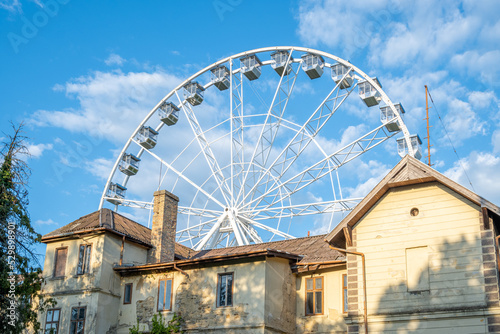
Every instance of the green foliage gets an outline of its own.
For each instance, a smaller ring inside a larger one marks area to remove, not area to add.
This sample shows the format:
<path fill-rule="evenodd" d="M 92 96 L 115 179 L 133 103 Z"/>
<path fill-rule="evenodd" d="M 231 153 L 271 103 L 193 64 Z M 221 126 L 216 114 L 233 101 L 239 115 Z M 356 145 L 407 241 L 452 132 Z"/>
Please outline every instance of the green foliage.
<path fill-rule="evenodd" d="M 132 327 L 133 328 L 129 328 L 129 334 L 140 334 L 139 327 L 139 322 L 137 319 L 137 325 Z"/>
<path fill-rule="evenodd" d="M 25 328 L 30 327 L 36 332 L 41 327 L 36 318 L 38 310 L 44 311 L 47 307 L 52 307 L 55 303 L 52 298 L 43 298 L 40 293 L 42 283 L 40 263 L 33 251 L 34 245 L 40 241 L 41 236 L 33 229 L 27 208 L 28 204 L 28 195 L 27 186 L 30 170 L 25 160 L 30 155 L 24 143 L 26 137 L 22 136 L 22 125 L 16 128 L 13 125 L 14 135 L 8 136 L 0 151 L 0 282 L 0 327 L 3 333 L 21 333 Z M 32 301 L 37 301 L 39 305 L 35 308 Z"/>
<path fill-rule="evenodd" d="M 166 334 L 185 333 L 181 329 L 183 324 L 183 320 L 181 316 L 174 313 L 173 318 L 169 321 L 166 324 L 160 312 L 152 317 L 152 327 L 150 332 L 147 333 L 154 334 Z M 139 327 L 139 322 L 137 322 L 137 325 L 129 329 L 129 334 L 141 334 Z"/>

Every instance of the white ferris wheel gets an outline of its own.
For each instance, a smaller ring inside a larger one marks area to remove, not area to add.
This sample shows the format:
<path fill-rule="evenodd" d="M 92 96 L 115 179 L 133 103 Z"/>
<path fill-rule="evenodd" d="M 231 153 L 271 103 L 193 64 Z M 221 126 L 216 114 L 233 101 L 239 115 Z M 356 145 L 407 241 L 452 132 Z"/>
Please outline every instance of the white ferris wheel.
<path fill-rule="evenodd" d="M 118 157 L 106 183 L 99 208 L 109 201 L 117 210 L 119 206 L 152 209 L 151 194 L 158 189 L 166 189 L 179 196 L 177 240 L 197 250 L 250 244 L 295 237 L 292 232 L 294 224 L 306 224 L 314 214 L 332 223 L 334 214 L 351 210 L 361 199 L 344 197 L 341 184 L 342 167 L 399 133 L 397 144 L 399 155 L 409 154 L 421 158 L 419 135 L 411 136 L 403 121 L 404 110 L 400 104 L 393 104 L 382 88 L 377 78 L 372 78 L 349 62 L 326 52 L 300 47 L 287 46 L 262 48 L 236 54 L 211 64 L 185 80 L 163 98 L 146 116 L 131 135 Z M 364 125 L 352 126 L 352 110 L 381 118 L 371 129 Z M 350 125 L 353 135 L 338 138 Z"/>

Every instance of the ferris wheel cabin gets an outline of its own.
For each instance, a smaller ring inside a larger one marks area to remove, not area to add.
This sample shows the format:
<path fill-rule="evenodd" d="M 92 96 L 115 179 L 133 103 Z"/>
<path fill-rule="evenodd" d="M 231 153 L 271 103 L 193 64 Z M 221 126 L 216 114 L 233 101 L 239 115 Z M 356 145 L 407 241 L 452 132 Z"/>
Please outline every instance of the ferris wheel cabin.
<path fill-rule="evenodd" d="M 359 92 L 359 96 L 368 107 L 372 107 L 373 106 L 378 105 L 381 100 L 381 95 L 380 93 L 370 82 L 366 81 L 362 81 L 358 83 Z M 382 87 L 380 83 L 377 78 L 372 78 L 375 82 L 380 88 Z"/>
<path fill-rule="evenodd" d="M 410 135 L 410 140 L 414 154 L 415 159 L 421 159 L 422 155 L 422 153 L 421 146 L 422 142 L 419 136 L 417 135 Z M 398 138 L 397 140 L 398 150 L 398 154 L 401 156 L 399 157 L 403 157 L 408 154 L 408 150 L 404 136 L 403 138 Z"/>
<path fill-rule="evenodd" d="M 386 125 L 386 127 L 389 132 L 393 132 L 398 131 L 400 130 L 400 126 L 398 124 L 396 120 L 396 116 L 392 109 L 389 106 L 385 105 L 387 106 L 382 106 L 380 109 L 381 113 L 380 115 L 382 124 L 392 120 L 394 121 Z M 394 106 L 400 115 L 402 117 L 405 112 L 405 111 L 401 104 L 399 103 L 394 105 Z"/>
<path fill-rule="evenodd" d="M 271 53 L 271 57 L 273 61 L 272 65 L 271 66 L 280 76 L 284 75 L 288 75 L 291 71 L 292 69 L 290 64 L 293 60 L 288 51 L 282 50 L 284 51 L 278 51 Z M 287 60 L 290 58 L 290 61 Z"/>
<path fill-rule="evenodd" d="M 259 78 L 261 74 L 261 70 L 260 67 L 262 63 L 258 57 L 253 54 L 240 58 L 241 66 L 241 70 L 246 77 L 251 81 Z"/>
<path fill-rule="evenodd" d="M 140 145 L 147 149 L 151 149 L 155 147 L 157 143 L 157 140 L 158 132 L 153 129 L 150 127 L 143 126 L 138 132 L 136 137 Z"/>
<path fill-rule="evenodd" d="M 204 89 L 202 85 L 195 81 L 196 82 L 191 82 L 187 83 L 184 87 L 185 91 L 185 99 L 193 106 L 200 105 L 203 101 L 203 93 L 205 89 Z"/>
<path fill-rule="evenodd" d="M 229 73 L 230 73 L 229 69 L 226 66 L 222 65 L 218 66 L 211 70 L 211 82 L 221 91 L 228 89 L 230 86 Z"/>
<path fill-rule="evenodd" d="M 176 105 L 171 102 L 163 102 L 158 109 L 158 113 L 162 122 L 169 126 L 173 125 L 177 123 L 179 117 L 178 113 L 179 109 Z"/>
<path fill-rule="evenodd" d="M 119 170 L 126 175 L 131 176 L 136 175 L 139 170 L 139 166 L 140 158 L 137 157 L 131 154 L 123 154 L 122 159 L 119 164 Z"/>
<path fill-rule="evenodd" d="M 125 196 L 125 195 L 127 188 L 119 184 L 115 183 L 110 183 L 109 187 L 106 193 L 107 201 L 113 204 L 118 205 L 121 203 Z"/>
<path fill-rule="evenodd" d="M 353 80 L 350 70 L 350 68 L 340 63 L 337 63 L 331 66 L 331 72 L 332 78 L 337 85 L 339 85 L 340 89 L 344 89 L 348 88 L 352 86 Z"/>
<path fill-rule="evenodd" d="M 302 68 L 306 73 L 309 77 L 311 79 L 315 79 L 321 77 L 323 73 L 324 62 L 324 58 L 321 56 L 310 53 L 306 53 L 308 54 L 302 55 Z"/>

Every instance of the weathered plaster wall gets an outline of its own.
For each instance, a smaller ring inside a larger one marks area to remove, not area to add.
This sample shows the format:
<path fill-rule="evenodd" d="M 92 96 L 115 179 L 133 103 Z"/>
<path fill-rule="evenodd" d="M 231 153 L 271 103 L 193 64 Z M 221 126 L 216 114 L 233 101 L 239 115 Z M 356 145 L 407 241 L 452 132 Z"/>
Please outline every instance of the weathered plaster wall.
<path fill-rule="evenodd" d="M 329 269 L 316 271 L 312 273 L 296 275 L 296 333 L 345 333 L 347 329 L 343 311 L 342 282 L 342 275 L 347 273 L 345 267 L 341 267 L 337 269 Z M 324 299 L 323 301 L 324 315 L 305 316 L 305 310 L 306 284 L 306 278 L 319 277 L 323 277 L 324 283 Z"/>
<path fill-rule="evenodd" d="M 52 295 L 58 303 L 56 307 L 61 308 L 60 329 L 65 332 L 69 331 L 70 313 L 72 306 L 87 306 L 86 333 L 105 333 L 111 328 L 116 327 L 120 300 L 121 279 L 113 270 L 113 265 L 119 262 L 121 243 L 121 238 L 110 234 L 100 234 L 91 236 L 54 242 L 47 244 L 43 275 L 46 282 L 43 286 L 43 293 Z M 77 275 L 77 268 L 80 244 L 92 244 L 89 274 Z M 55 250 L 61 247 L 68 247 L 65 276 L 61 278 L 53 278 L 53 272 L 55 257 Z M 132 245 L 129 249 L 129 255 L 135 256 L 141 249 Z M 45 314 L 39 314 L 41 325 L 45 325 Z M 100 316 L 96 319 L 96 314 Z"/>
<path fill-rule="evenodd" d="M 176 270 L 168 273 L 123 277 L 120 290 L 122 295 L 125 283 L 133 283 L 132 303 L 123 305 L 123 300 L 120 301 L 119 318 L 117 333 L 128 333 L 128 328 L 136 325 L 138 318 L 142 328 L 149 328 L 151 317 L 157 312 L 158 284 L 159 279 L 166 278 L 173 278 L 173 295 L 172 300 L 173 310 L 160 312 L 167 321 L 173 316 L 174 312 L 181 315 L 186 320 L 186 332 L 191 333 L 222 333 L 264 333 L 264 323 L 266 264 L 264 260 L 255 262 L 238 263 L 187 270 L 188 278 Z M 216 298 L 218 273 L 234 272 L 233 299 L 233 306 L 227 307 L 216 307 Z"/>
<path fill-rule="evenodd" d="M 265 285 L 265 321 L 266 329 L 271 333 L 293 333 L 295 330 L 295 278 L 291 271 L 289 261 L 290 260 L 278 258 L 270 258 L 266 260 Z"/>
<path fill-rule="evenodd" d="M 135 264 L 133 265 L 145 264 L 147 260 L 147 256 L 148 252 L 146 248 L 140 246 L 135 243 L 130 242 L 126 240 L 124 246 L 123 259 L 123 263 L 126 264 Z"/>
<path fill-rule="evenodd" d="M 64 291 L 68 292 L 86 290 L 97 287 L 99 283 L 101 275 L 101 268 L 102 256 L 104 245 L 104 240 L 103 235 L 95 235 L 78 239 L 72 239 L 54 242 L 47 244 L 43 275 L 45 282 L 43 288 L 45 293 L 51 293 Z M 77 271 L 79 248 L 81 244 L 92 244 L 90 273 L 82 275 L 77 275 Z M 53 278 L 53 274 L 55 261 L 55 250 L 62 247 L 68 247 L 67 259 L 66 263 L 65 276 L 61 278 Z"/>

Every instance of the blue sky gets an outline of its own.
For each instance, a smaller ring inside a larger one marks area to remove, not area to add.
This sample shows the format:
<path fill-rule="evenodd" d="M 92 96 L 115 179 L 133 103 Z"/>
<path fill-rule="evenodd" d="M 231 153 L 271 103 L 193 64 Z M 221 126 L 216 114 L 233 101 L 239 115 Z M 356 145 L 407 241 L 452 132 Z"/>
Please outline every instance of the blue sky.
<path fill-rule="evenodd" d="M 500 116 L 499 112 L 500 64 L 500 3 L 496 1 L 398 1 L 378 0 L 349 3 L 345 1 L 267 1 L 225 0 L 178 2 L 156 1 L 88 1 L 66 0 L 34 1 L 0 0 L 1 29 L 0 48 L 1 131 L 10 132 L 9 121 L 25 123 L 31 152 L 30 211 L 35 228 L 43 234 L 96 210 L 110 168 L 126 141 L 140 121 L 171 89 L 197 71 L 224 57 L 259 47 L 285 45 L 311 47 L 348 60 L 368 74 L 378 77 L 391 100 L 402 103 L 406 110 L 405 122 L 410 132 L 425 136 L 425 104 L 424 85 L 428 85 L 435 103 L 431 112 L 431 151 L 434 168 L 469 188 L 466 171 L 476 192 L 496 204 L 500 204 L 500 193 L 495 185 L 500 183 Z M 375 154 L 361 157 L 340 177 L 346 181 L 346 192 L 353 196 L 366 194 L 399 159 L 393 138 Z M 351 132 L 360 133 L 370 124 L 362 115 L 346 111 L 337 130 L 323 136 L 331 142 L 339 142 Z M 300 236 L 308 230 L 318 233 L 326 231 L 321 221 L 291 231 Z M 457 159 L 435 110 L 440 114 L 452 142 L 461 159 Z M 147 215 L 129 212 L 136 219 L 147 219 Z M 369 111 L 375 119 L 378 107 Z"/>

